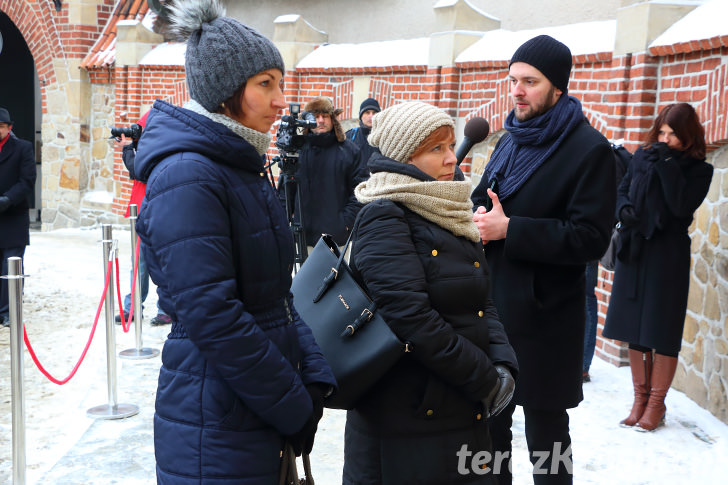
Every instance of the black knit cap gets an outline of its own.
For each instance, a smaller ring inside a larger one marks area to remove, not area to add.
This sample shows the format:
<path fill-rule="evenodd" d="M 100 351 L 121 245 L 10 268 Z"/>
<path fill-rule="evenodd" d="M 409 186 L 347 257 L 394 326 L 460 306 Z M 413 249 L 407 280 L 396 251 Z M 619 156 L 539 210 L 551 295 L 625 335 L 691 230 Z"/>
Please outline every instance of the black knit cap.
<path fill-rule="evenodd" d="M 367 98 L 360 104 L 359 119 L 360 119 L 365 111 L 369 110 L 373 110 L 377 113 L 381 111 L 381 108 L 377 100 L 373 98 Z"/>
<path fill-rule="evenodd" d="M 509 66 L 516 62 L 524 62 L 536 68 L 558 89 L 565 93 L 568 91 L 568 85 L 570 73 L 572 66 L 572 57 L 570 49 L 564 44 L 553 38 L 547 35 L 540 35 L 527 41 L 518 48 L 510 60 Z"/>

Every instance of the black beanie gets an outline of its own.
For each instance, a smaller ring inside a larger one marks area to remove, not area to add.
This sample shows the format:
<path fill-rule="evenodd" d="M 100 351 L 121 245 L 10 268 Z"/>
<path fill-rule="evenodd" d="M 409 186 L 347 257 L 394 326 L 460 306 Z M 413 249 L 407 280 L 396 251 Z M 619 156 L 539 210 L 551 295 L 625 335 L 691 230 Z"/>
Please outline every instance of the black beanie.
<path fill-rule="evenodd" d="M 365 111 L 369 110 L 373 110 L 377 113 L 381 111 L 380 105 L 376 99 L 372 98 L 368 98 L 362 102 L 360 106 L 359 119 L 360 119 Z"/>
<path fill-rule="evenodd" d="M 572 66 L 572 57 L 570 49 L 564 44 L 553 38 L 547 35 L 540 35 L 527 41 L 518 48 L 510 60 L 509 66 L 516 62 L 524 62 L 536 68 L 558 89 L 565 93 L 568 91 L 568 85 L 570 73 Z"/>

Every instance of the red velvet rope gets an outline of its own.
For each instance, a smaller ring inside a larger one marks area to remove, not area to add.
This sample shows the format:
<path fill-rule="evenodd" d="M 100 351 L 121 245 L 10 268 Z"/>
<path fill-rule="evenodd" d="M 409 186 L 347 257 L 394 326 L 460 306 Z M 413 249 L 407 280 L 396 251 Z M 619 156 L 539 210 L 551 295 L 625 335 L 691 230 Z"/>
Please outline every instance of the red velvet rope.
<path fill-rule="evenodd" d="M 78 361 L 69 375 L 64 379 L 60 380 L 54 377 L 46 370 L 38 359 L 30 343 L 25 326 L 23 326 L 24 340 L 27 349 L 32 359 L 42 374 L 55 384 L 62 385 L 68 382 L 74 376 L 86 355 L 94 336 L 95 332 L 110 280 L 112 269 L 112 261 L 109 261 L 107 271 L 103 294 L 97 310 L 89 338 Z"/>
<path fill-rule="evenodd" d="M 134 312 L 136 284 L 138 271 L 140 240 L 137 236 L 136 244 L 135 259 L 130 296 L 131 304 L 129 313 L 127 319 L 124 318 L 123 303 L 120 291 L 119 274 L 119 268 L 118 257 L 116 260 L 116 281 L 117 295 L 122 323 L 122 328 L 125 333 L 128 333 L 133 319 Z"/>

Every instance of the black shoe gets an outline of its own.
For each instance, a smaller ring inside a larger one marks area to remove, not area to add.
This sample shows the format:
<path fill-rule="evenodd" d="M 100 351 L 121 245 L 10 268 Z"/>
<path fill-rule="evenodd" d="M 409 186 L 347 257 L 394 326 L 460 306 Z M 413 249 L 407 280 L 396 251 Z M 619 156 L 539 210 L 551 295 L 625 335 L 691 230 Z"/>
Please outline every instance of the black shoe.
<path fill-rule="evenodd" d="M 591 381 L 589 373 L 586 370 L 584 373 L 583 371 L 582 379 L 583 383 L 586 383 Z"/>
<path fill-rule="evenodd" d="M 122 314 L 123 314 L 124 323 L 125 322 L 129 321 L 129 313 L 126 313 L 125 311 L 121 314 L 117 314 L 115 317 L 115 323 L 119 325 L 122 323 Z"/>
<path fill-rule="evenodd" d="M 172 323 L 172 319 L 168 315 L 160 313 L 156 317 L 151 320 L 150 324 L 153 326 L 158 326 L 167 325 Z"/>
<path fill-rule="evenodd" d="M 4 327 L 9 327 L 10 325 L 10 321 L 8 316 L 3 316 L 1 319 L 1 325 Z"/>

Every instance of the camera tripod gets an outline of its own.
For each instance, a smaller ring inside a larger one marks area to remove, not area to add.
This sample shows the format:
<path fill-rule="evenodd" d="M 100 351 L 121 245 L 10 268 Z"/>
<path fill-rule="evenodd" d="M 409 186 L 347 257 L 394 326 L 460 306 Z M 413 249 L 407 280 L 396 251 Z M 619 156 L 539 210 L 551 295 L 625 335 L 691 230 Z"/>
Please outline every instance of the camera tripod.
<path fill-rule="evenodd" d="M 298 189 L 298 182 L 295 174 L 298 167 L 298 154 L 283 153 L 273 158 L 273 163 L 277 163 L 281 171 L 279 183 L 279 188 L 282 184 L 285 201 L 285 208 L 289 223 L 294 239 L 294 273 L 298 271 L 308 256 L 301 202 L 301 195 Z M 295 206 L 293 205 L 292 196 L 295 192 Z M 298 217 L 296 218 L 294 214 L 296 208 L 298 208 Z"/>

